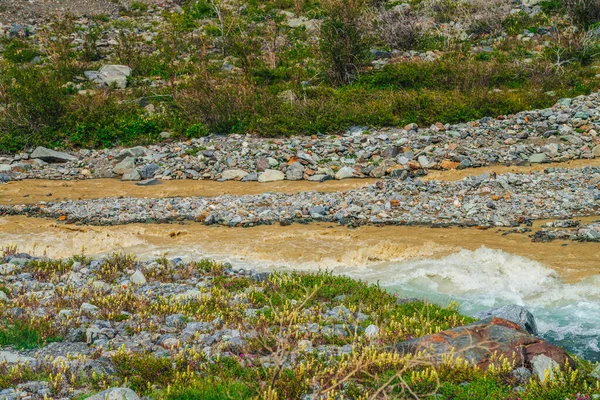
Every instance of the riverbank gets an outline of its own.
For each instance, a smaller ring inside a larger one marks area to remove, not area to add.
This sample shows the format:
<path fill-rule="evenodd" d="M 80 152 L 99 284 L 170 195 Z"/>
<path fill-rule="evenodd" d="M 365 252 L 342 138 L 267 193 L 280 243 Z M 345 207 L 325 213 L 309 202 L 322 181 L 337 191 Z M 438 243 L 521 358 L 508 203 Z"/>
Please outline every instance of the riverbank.
<path fill-rule="evenodd" d="M 63 260 L 36 259 L 12 249 L 5 249 L 2 267 L 2 323 L 0 327 L 1 363 L 0 393 L 10 399 L 26 394 L 38 399 L 44 396 L 79 397 L 125 384 L 139 394 L 166 398 L 201 397 L 213 393 L 236 393 L 237 398 L 249 398 L 268 391 L 289 398 L 313 398 L 323 395 L 372 395 L 381 390 L 401 393 L 409 389 L 421 395 L 433 392 L 446 399 L 459 395 L 500 396 L 518 395 L 523 399 L 546 399 L 557 392 L 564 396 L 600 394 L 600 385 L 592 364 L 570 357 L 561 350 L 534 336 L 535 322 L 523 310 L 512 314 L 503 309 L 490 312 L 514 320 L 486 319 L 466 327 L 473 319 L 459 315 L 454 305 L 444 308 L 412 299 L 399 299 L 377 286 L 327 274 L 279 273 L 271 275 L 203 260 L 191 263 L 165 257 L 143 263 L 122 254 L 92 260 L 81 255 Z M 475 344 L 479 349 L 476 356 L 468 348 L 456 348 L 458 360 L 439 362 L 436 353 L 413 355 L 409 349 L 416 344 L 424 346 L 436 337 L 433 332 L 454 336 L 469 334 L 469 329 L 496 330 L 507 340 L 499 348 L 486 337 Z M 496 359 L 491 354 L 501 348 L 505 358 Z M 566 381 L 561 378 L 572 375 L 571 368 L 577 369 L 576 378 Z M 464 364 L 461 354 L 473 364 Z"/>

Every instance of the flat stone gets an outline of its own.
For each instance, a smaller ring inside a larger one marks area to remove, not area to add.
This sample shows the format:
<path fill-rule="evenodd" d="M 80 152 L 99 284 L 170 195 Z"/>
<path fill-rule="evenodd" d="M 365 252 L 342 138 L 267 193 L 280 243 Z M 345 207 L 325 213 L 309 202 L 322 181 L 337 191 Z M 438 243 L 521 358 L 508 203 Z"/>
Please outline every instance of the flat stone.
<path fill-rule="evenodd" d="M 283 172 L 276 170 L 268 169 L 266 170 L 258 176 L 258 182 L 265 183 L 263 182 L 268 182 L 279 181 L 284 180 L 285 176 Z"/>
<path fill-rule="evenodd" d="M 35 149 L 31 155 L 31 158 L 35 159 L 39 159 L 49 163 L 65 163 L 65 162 L 77 160 L 76 157 L 63 152 L 60 152 L 42 147 L 40 146 Z"/>
<path fill-rule="evenodd" d="M 546 162 L 547 158 L 546 154 L 544 153 L 535 153 L 537 154 L 532 154 L 529 158 L 529 162 L 532 163 L 541 163 Z"/>
<path fill-rule="evenodd" d="M 98 307 L 89 303 L 83 303 L 80 308 L 81 312 L 92 313 L 94 313 L 98 311 Z"/>
<path fill-rule="evenodd" d="M 137 182 L 136 183 L 137 186 L 148 186 L 157 185 L 161 183 L 158 179 L 157 179 L 151 178 L 153 179 L 148 179 Z"/>
<path fill-rule="evenodd" d="M 240 180 L 247 176 L 248 172 L 242 170 L 236 169 L 233 169 L 229 170 L 225 170 L 221 175 L 222 179 L 225 180 Z"/>
<path fill-rule="evenodd" d="M 32 364 L 36 360 L 32 357 L 24 356 L 17 353 L 12 352 L 8 351 L 0 351 L 0 363 L 5 362 L 9 364 L 15 364 L 22 363 L 20 364 L 28 363 Z"/>

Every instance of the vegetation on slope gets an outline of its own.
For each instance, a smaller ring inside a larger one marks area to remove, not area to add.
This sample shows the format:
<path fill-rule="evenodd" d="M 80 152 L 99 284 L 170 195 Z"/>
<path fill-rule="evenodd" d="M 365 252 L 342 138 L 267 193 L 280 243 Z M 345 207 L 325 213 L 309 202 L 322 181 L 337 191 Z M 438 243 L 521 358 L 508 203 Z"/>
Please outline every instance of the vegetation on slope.
<path fill-rule="evenodd" d="M 26 37 L 26 33 L 2 40 L 0 69 L 0 149 L 13 152 L 38 144 L 61 147 L 103 147 L 155 142 L 163 130 L 183 139 L 209 134 L 250 133 L 265 136 L 342 132 L 352 125 L 385 126 L 462 122 L 487 116 L 493 117 L 552 105 L 558 98 L 587 93 L 598 88 L 599 58 L 598 3 L 581 0 L 546 0 L 534 11 L 521 7 L 513 10 L 512 0 L 413 0 L 408 7 L 396 1 L 368 0 L 278 0 L 260 1 L 218 0 L 189 0 L 179 10 L 159 10 L 135 1 L 116 21 L 105 16 L 59 19 Z M 83 77 L 83 72 L 109 64 L 126 64 L 134 70 L 126 90 L 101 89 Z"/>

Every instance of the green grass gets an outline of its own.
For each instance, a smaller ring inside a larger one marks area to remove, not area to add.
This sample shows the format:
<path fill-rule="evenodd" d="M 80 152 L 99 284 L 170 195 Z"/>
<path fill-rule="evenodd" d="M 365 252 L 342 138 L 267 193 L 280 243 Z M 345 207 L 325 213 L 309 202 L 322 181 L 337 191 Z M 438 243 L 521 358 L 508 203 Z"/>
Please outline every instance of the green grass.
<path fill-rule="evenodd" d="M 38 326 L 33 326 L 27 323 L 18 321 L 6 326 L 0 326 L 0 347 L 9 346 L 19 349 L 34 349 L 42 346 L 47 343 L 61 341 L 62 337 L 49 334 L 50 328 L 45 324 Z"/>

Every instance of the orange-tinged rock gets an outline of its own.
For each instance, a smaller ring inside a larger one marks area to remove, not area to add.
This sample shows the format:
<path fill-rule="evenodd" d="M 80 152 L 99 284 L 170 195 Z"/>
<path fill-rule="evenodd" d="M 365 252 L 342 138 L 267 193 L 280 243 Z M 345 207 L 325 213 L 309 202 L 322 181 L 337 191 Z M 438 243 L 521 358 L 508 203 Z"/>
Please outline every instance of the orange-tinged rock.
<path fill-rule="evenodd" d="M 408 168 L 411 170 L 417 170 L 422 168 L 420 163 L 417 161 L 409 161 L 407 164 Z"/>
<path fill-rule="evenodd" d="M 58 219 L 60 221 L 64 221 L 66 220 L 66 216 L 65 215 L 61 215 Z"/>
<path fill-rule="evenodd" d="M 391 200 L 390 199 L 390 204 L 392 207 L 396 207 L 400 206 L 400 201 L 395 199 Z"/>
<path fill-rule="evenodd" d="M 292 157 L 288 160 L 287 165 L 290 165 L 294 163 L 294 162 L 298 162 L 300 159 L 294 156 Z"/>
<path fill-rule="evenodd" d="M 440 166 L 441 168 L 449 170 L 452 169 L 456 169 L 459 165 L 459 163 L 457 162 L 452 161 L 448 160 L 443 160 L 442 162 L 441 160 Z"/>
<path fill-rule="evenodd" d="M 492 195 L 490 196 L 492 200 L 497 201 L 501 198 L 499 195 Z"/>
<path fill-rule="evenodd" d="M 401 164 L 397 164 L 393 166 L 389 168 L 388 168 L 386 172 L 389 174 L 390 173 L 393 171 L 397 170 L 404 169 L 404 166 Z"/>
<path fill-rule="evenodd" d="M 510 200 L 511 196 L 511 195 L 512 194 L 508 193 L 503 196 L 505 200 Z"/>

